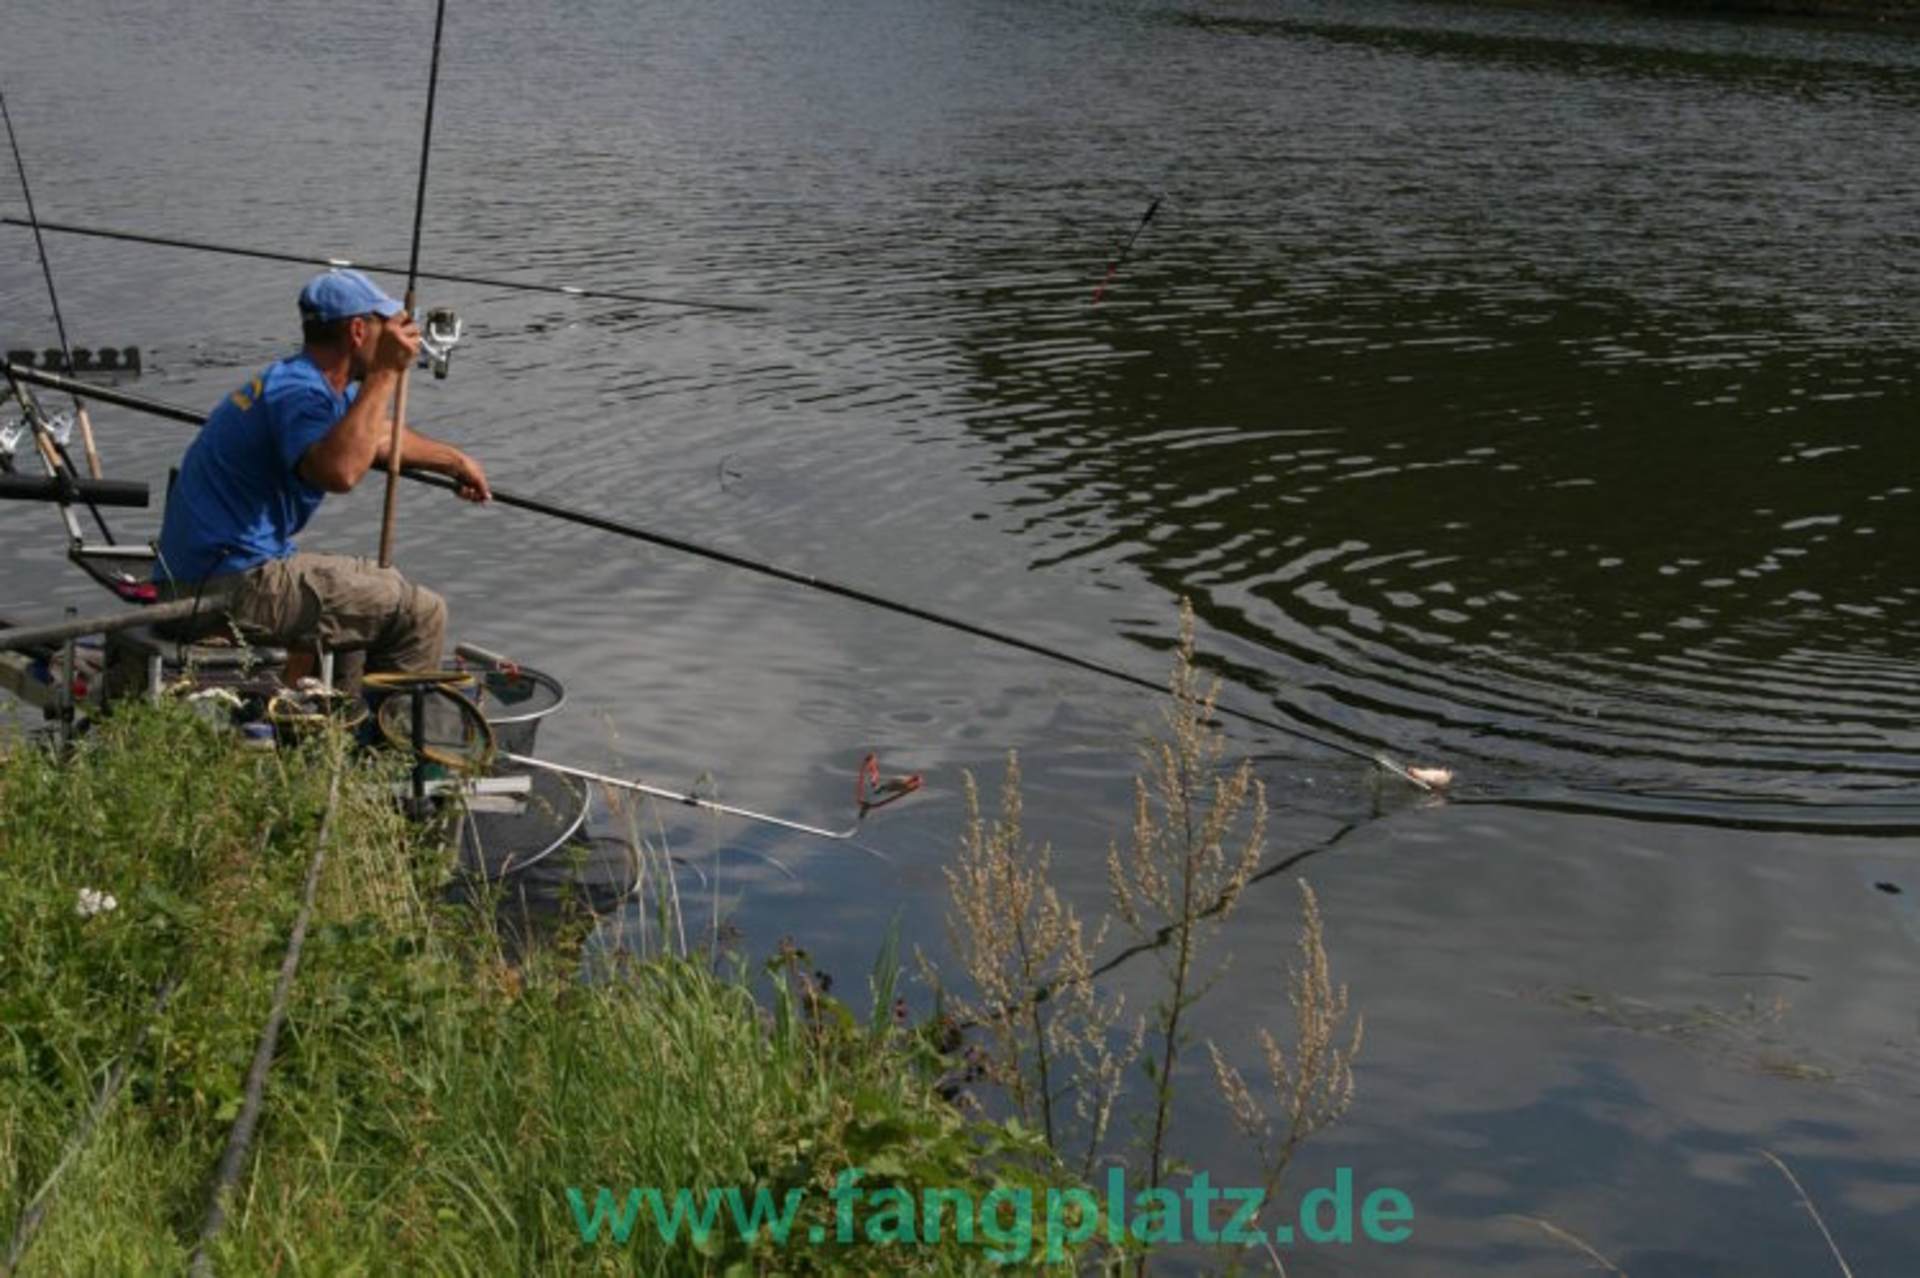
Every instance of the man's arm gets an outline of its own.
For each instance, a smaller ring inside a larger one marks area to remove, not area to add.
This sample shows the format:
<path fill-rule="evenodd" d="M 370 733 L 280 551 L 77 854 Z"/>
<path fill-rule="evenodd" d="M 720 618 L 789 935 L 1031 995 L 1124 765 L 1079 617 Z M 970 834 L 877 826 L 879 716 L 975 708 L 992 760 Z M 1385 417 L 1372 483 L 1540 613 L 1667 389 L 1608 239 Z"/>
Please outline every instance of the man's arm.
<path fill-rule="evenodd" d="M 345 414 L 326 434 L 307 447 L 299 462 L 299 473 L 306 482 L 326 492 L 343 493 L 351 490 L 363 478 L 383 450 L 391 431 L 391 406 L 403 370 L 409 367 L 419 346 L 418 332 L 410 317 L 403 314 L 383 322 L 358 395 Z"/>
<path fill-rule="evenodd" d="M 398 383 L 398 374 L 388 368 L 370 371 L 348 412 L 322 437 L 309 446 L 299 462 L 299 473 L 307 483 L 332 494 L 350 491 L 373 465 L 389 434 L 391 402 Z"/>
<path fill-rule="evenodd" d="M 456 447 L 414 431 L 402 425 L 401 464 L 447 475 L 459 484 L 458 495 L 471 501 L 482 502 L 489 500 L 491 495 L 485 473 L 479 462 Z M 375 466 L 385 467 L 387 459 L 387 437 L 383 436 L 379 442 L 373 462 Z"/>

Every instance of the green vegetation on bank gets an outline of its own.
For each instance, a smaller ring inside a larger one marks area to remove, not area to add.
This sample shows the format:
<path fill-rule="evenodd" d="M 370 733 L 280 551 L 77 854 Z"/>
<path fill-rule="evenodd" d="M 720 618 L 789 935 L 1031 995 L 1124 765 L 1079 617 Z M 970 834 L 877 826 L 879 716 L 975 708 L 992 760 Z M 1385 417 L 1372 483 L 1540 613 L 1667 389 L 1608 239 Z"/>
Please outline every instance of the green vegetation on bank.
<path fill-rule="evenodd" d="M 216 1273 L 947 1273 L 1099 1267 L 1145 1274 L 1151 1250 L 1183 1240 L 1175 1219 L 1183 1186 L 1206 1184 L 1182 1155 L 1190 1104 L 1175 1080 L 1206 1073 L 1257 1156 L 1261 1186 L 1273 1196 L 1299 1144 L 1344 1115 L 1353 1099 L 1360 1017 L 1330 973 L 1318 903 L 1301 881 L 1301 925 L 1286 968 L 1291 1033 L 1249 1025 L 1245 1044 L 1193 1040 L 1189 1015 L 1219 977 L 1218 932 L 1244 895 L 1283 867 L 1266 865 L 1266 796 L 1247 763 L 1229 764 L 1185 609 L 1160 734 L 1145 742 L 1133 804 L 1105 855 L 1115 918 L 1082 918 L 1054 885 L 1051 852 L 1023 835 L 1018 765 L 1010 759 L 997 818 L 989 819 L 968 776 L 969 819 L 947 877 L 952 979 L 920 956 L 935 1013 L 915 1024 L 892 938 L 881 939 L 867 987 L 843 1005 L 791 944 L 758 966 L 686 950 L 678 895 L 661 889 L 647 923 L 607 942 L 607 919 L 563 916 L 530 950 L 508 953 L 488 902 L 454 903 L 447 841 L 402 821 L 393 800 L 398 764 L 351 753 L 337 736 L 261 753 L 182 704 L 124 706 L 62 758 L 35 744 L 0 754 L 0 1250 L 41 1222 L 20 1274 L 181 1272 L 191 1258 L 324 824 L 328 854 L 257 1131 L 210 1254 Z M 1136 1008 L 1099 984 L 1110 931 L 1160 977 Z M 1120 1178 L 1143 1193 L 1146 1212 L 1106 1228 L 1088 1188 Z M 635 847 L 636 881 L 671 881 L 660 850 Z M 1233 1269 L 1266 1254 L 1222 1237 L 1220 1260 Z M 673 1200 L 685 1190 L 687 1212 L 717 1201 L 699 1238 Z"/>
<path fill-rule="evenodd" d="M 1000 1177 L 1043 1191 L 1051 1161 L 1021 1129 L 963 1115 L 936 1088 L 945 1060 L 887 1014 L 857 1019 L 819 994 L 796 963 L 777 963 L 756 1000 L 749 982 L 680 957 L 636 961 L 592 983 L 582 981 L 579 945 L 560 942 L 508 963 L 479 910 L 438 903 L 447 857 L 393 816 L 378 765 L 349 763 L 331 848 L 255 1150 L 212 1258 L 218 1272 L 674 1273 L 776 1263 L 784 1271 L 952 1272 L 989 1268 L 978 1247 L 806 1247 L 806 1226 L 831 1219 L 825 1192 L 845 1167 L 867 1167 L 865 1182 L 989 1191 Z M 56 1165 L 111 1067 L 150 1022 L 121 1097 L 64 1175 L 20 1274 L 182 1272 L 199 1228 L 211 1175 L 235 1113 L 312 852 L 334 761 L 323 742 L 293 754 L 253 753 L 179 707 L 120 712 L 63 765 L 38 748 L 18 747 L 0 769 L 0 1249 Z M 624 1244 L 584 1244 L 564 1187 L 603 1185 L 810 1191 L 786 1248 L 717 1228 L 705 1246 L 668 1249 L 642 1227 Z M 86 913 L 81 889 L 114 897 L 116 908 Z M 891 956 L 884 953 L 875 994 L 888 1005 Z M 160 1015 L 155 994 L 177 981 Z"/>

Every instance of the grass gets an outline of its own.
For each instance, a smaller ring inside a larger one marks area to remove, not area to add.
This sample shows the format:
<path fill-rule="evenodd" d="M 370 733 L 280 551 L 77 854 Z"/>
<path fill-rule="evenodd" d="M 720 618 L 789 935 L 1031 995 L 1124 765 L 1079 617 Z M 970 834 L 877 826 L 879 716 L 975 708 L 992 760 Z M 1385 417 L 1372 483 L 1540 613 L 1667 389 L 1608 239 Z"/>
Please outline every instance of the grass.
<path fill-rule="evenodd" d="M 1072 1197 L 1109 1169 L 1172 1200 L 1189 1124 L 1173 1083 L 1192 1044 L 1183 1018 L 1219 975 L 1218 930 L 1265 860 L 1265 794 L 1212 721 L 1217 685 L 1194 666 L 1192 613 L 1184 609 L 1161 735 L 1147 742 L 1126 837 L 1107 849 L 1113 916 L 1084 922 L 1053 884 L 1051 854 L 1022 833 L 1018 770 L 1011 763 L 993 822 L 968 779 L 969 820 L 947 880 L 959 985 L 926 966 L 936 1013 L 917 1026 L 899 989 L 896 944 L 885 941 L 859 1004 L 838 1002 L 796 946 L 751 969 L 736 957 L 690 953 L 668 859 L 633 839 L 659 915 L 625 931 L 627 945 L 586 944 L 598 920 L 582 915 L 531 947 L 502 938 L 491 901 L 453 903 L 447 841 L 402 822 L 390 797 L 398 773 L 330 738 L 260 754 L 181 704 L 123 707 L 63 759 L 23 745 L 0 757 L 0 1243 L 43 1221 L 19 1274 L 178 1272 L 189 1265 L 298 909 L 336 777 L 324 866 L 258 1130 L 208 1254 L 217 1273 L 969 1273 L 1016 1266 L 1148 1271 L 1152 1237 L 1091 1237 L 1098 1219 Z M 1293 1018 L 1289 1043 L 1255 1026 L 1266 1081 L 1250 1085 L 1216 1043 L 1205 1044 L 1231 1115 L 1255 1146 L 1271 1193 L 1300 1143 L 1347 1112 L 1361 1026 L 1329 968 L 1317 902 L 1304 882 L 1296 959 L 1285 964 Z M 662 1237 L 637 1190 L 690 1191 L 692 1208 L 726 1191 L 795 1211 L 784 1239 L 734 1228 L 724 1206 L 711 1233 Z M 1095 956 L 1111 926 L 1159 965 L 1159 995 L 1138 1013 L 1098 986 Z M 1136 1071 L 1139 1138 L 1123 1144 L 1111 1122 Z M 955 1194 L 981 1208 L 972 1238 L 960 1235 Z M 835 1193 L 859 1169 L 859 1223 Z M 926 1234 L 929 1193 L 947 1196 L 939 1236 Z"/>
<path fill-rule="evenodd" d="M 964 1273 L 993 1267 L 977 1246 L 838 1245 L 825 1192 L 848 1167 L 868 1169 L 863 1185 L 973 1190 L 1066 1183 L 1043 1147 L 1020 1126 L 962 1114 L 938 1090 L 947 1062 L 922 1033 L 890 1017 L 896 962 L 885 947 L 862 1016 L 824 996 L 791 953 L 754 973 L 672 955 L 620 963 L 600 981 L 580 980 L 579 929 L 509 963 L 481 910 L 440 903 L 447 855 L 393 816 L 378 765 L 352 761 L 260 1132 L 212 1257 L 218 1273 L 656 1273 L 784 1271 Z M 0 767 L 0 1248 L 64 1156 L 115 1064 L 126 1061 L 126 1084 L 61 1178 L 19 1274 L 180 1272 L 189 1258 L 309 863 L 337 746 L 318 741 L 293 754 L 255 754 L 179 707 L 136 707 L 112 717 L 66 763 L 19 746 Z M 582 1243 L 568 1185 L 590 1206 L 601 1184 L 623 1198 L 629 1186 L 808 1190 L 788 1246 L 719 1229 L 700 1247 L 636 1228 L 627 1243 Z M 81 888 L 113 894 L 118 908 L 82 917 Z M 825 1246 L 806 1245 L 808 1224 L 827 1226 Z"/>
<path fill-rule="evenodd" d="M 983 1032 L 978 1072 L 1013 1111 L 1038 1128 L 1048 1148 L 1090 1178 L 1098 1166 L 1127 1168 L 1152 1196 L 1193 1170 L 1180 1154 L 1179 1060 L 1194 1047 L 1182 1019 L 1216 984 L 1225 964 L 1212 942 L 1266 862 L 1266 793 L 1247 762 L 1228 763 L 1229 743 L 1214 715 L 1220 684 L 1195 665 L 1195 615 L 1184 600 L 1160 731 L 1142 743 L 1129 836 L 1108 846 L 1107 883 L 1115 917 L 1085 921 L 1051 884 L 1052 848 L 1030 844 L 1023 833 L 1019 767 L 1010 756 L 995 821 L 983 815 L 976 781 L 965 778 L 968 819 L 956 864 L 947 870 L 950 935 L 969 993 L 952 994 L 929 963 L 924 970 L 960 1021 Z M 1313 1134 L 1341 1120 L 1352 1103 L 1363 1021 L 1331 971 L 1317 899 L 1304 879 L 1296 961 L 1285 965 L 1293 1029 L 1291 1051 L 1266 1027 L 1254 1027 L 1270 1084 L 1258 1094 L 1215 1041 L 1206 1042 L 1217 1088 L 1239 1130 L 1255 1147 L 1267 1200 L 1274 1201 L 1294 1152 Z M 1157 996 L 1129 1025 L 1123 1001 L 1099 988 L 1093 953 L 1115 926 L 1135 940 L 1123 954 L 1151 958 L 1158 968 Z M 1147 1087 L 1140 1137 L 1125 1149 L 1109 1139 L 1127 1075 L 1136 1065 Z M 1093 1253 L 1107 1269 L 1149 1273 L 1153 1246 L 1115 1245 Z M 1228 1244 L 1214 1258 L 1226 1272 L 1240 1272 L 1254 1253 Z M 1267 1258 L 1284 1274 L 1278 1254 L 1269 1248 Z"/>

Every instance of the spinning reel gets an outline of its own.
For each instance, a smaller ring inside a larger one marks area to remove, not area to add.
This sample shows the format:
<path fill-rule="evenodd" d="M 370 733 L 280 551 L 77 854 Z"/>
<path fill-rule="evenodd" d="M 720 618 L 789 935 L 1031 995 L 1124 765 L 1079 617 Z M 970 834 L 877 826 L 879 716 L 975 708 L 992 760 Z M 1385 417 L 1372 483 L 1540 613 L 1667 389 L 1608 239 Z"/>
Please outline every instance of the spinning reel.
<path fill-rule="evenodd" d="M 50 417 L 34 407 L 29 406 L 24 409 L 26 415 L 0 420 L 0 472 L 13 473 L 13 461 L 20 443 L 25 439 L 37 433 L 35 412 L 51 440 L 63 450 L 70 442 L 74 427 L 74 416 L 69 412 L 61 412 Z"/>
<path fill-rule="evenodd" d="M 418 368 L 431 369 L 436 380 L 447 378 L 453 348 L 461 341 L 464 330 L 463 321 L 452 308 L 434 308 L 427 311 L 420 321 L 421 339 Z"/>

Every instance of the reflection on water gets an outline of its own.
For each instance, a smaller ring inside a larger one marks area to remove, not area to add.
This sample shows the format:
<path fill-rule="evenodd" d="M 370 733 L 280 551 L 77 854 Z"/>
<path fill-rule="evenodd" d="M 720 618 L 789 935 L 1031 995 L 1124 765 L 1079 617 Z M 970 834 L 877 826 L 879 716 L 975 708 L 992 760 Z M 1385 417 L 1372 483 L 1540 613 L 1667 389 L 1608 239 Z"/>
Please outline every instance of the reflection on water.
<path fill-rule="evenodd" d="M 1915 393 L 1919 41 L 1897 35 L 1524 8 L 1315 2 L 887 5 L 861 0 L 532 6 L 475 0 L 451 14 L 424 257 L 430 268 L 743 298 L 771 313 L 731 318 L 446 285 L 424 299 L 461 308 L 471 336 L 448 381 L 417 388 L 420 420 L 483 457 L 499 484 L 879 588 L 1155 675 L 1186 593 L 1232 699 L 1397 757 L 1454 764 L 1466 803 L 1426 808 L 1297 743 L 1247 735 L 1277 798 L 1295 813 L 1395 814 L 1314 860 L 1336 952 L 1374 1018 L 1349 1151 L 1433 1214 L 1404 1272 L 1547 1272 L 1531 1241 L 1488 1232 L 1495 1210 L 1559 1214 L 1624 1243 L 1630 1273 L 1754 1272 L 1799 1244 L 1801 1221 L 1723 1160 L 1758 1138 L 1789 1143 L 1866 1268 L 1889 1272 L 1919 1209 L 1880 1106 L 1914 1099 L 1889 1066 L 1868 1087 L 1719 1082 L 1686 1051 L 1474 991 L 1504 982 L 1695 999 L 1700 972 L 1777 966 L 1748 947 L 1793 947 L 1834 1052 L 1875 1052 L 1915 1032 L 1888 1012 L 1920 956 L 1897 904 L 1854 870 L 1908 883 L 1920 772 L 1920 586 L 1911 580 Z M 874 820 L 875 857 L 700 821 L 667 832 L 695 864 L 726 844 L 714 882 L 752 938 L 815 927 L 824 961 L 859 972 L 889 917 L 936 938 L 957 771 L 1023 749 L 1034 828 L 1055 839 L 1074 894 L 1094 909 L 1145 700 L 955 638 L 513 512 L 468 510 L 414 491 L 401 504 L 401 564 L 451 596 L 460 636 L 538 659 L 576 694 L 542 748 L 588 766 L 616 759 L 672 785 L 711 771 L 737 802 L 834 824 L 863 751 L 931 777 L 933 791 Z M 365 259 L 405 260 L 426 36 L 387 5 L 272 17 L 229 3 L 127 10 L 15 0 L 0 65 L 45 216 Z M 149 394 L 208 406 L 288 344 L 301 269 L 53 238 L 54 269 L 76 344 L 143 347 Z M 3 611 L 37 615 L 96 598 L 66 567 L 47 511 L 4 508 Z M 1234 1019 L 1274 1013 L 1286 875 L 1235 923 Z M 49 323 L 28 235 L 0 229 L 0 346 L 46 345 Z M 171 427 L 99 412 L 110 472 L 159 482 L 185 442 Z M 329 501 L 309 544 L 366 550 L 379 497 Z M 1157 193 L 1167 198 L 1099 306 L 1089 299 L 1110 256 Z M 1684 1239 L 1645 1222 L 1663 1203 L 1689 1224 L 1744 1211 L 1745 1224 Z M 1302 1272 L 1379 1272 L 1370 1259 L 1301 1258 Z"/>
<path fill-rule="evenodd" d="M 1690 336 L 1628 300 L 1592 299 L 1585 310 L 1514 315 L 1473 296 L 1418 297 L 1388 278 L 1267 320 L 1236 310 L 1196 335 L 1192 317 L 1113 322 L 1080 360 L 1043 328 L 1019 346 L 997 325 L 979 350 L 980 385 L 1031 410 L 976 422 L 1006 472 L 1032 481 L 1017 503 L 1037 566 L 1078 563 L 1098 575 L 1129 565 L 1172 591 L 1194 592 L 1210 622 L 1257 644 L 1262 668 L 1236 673 L 1372 740 L 1593 785 L 1826 800 L 1913 793 L 1916 696 L 1908 647 L 1920 594 L 1887 551 L 1909 526 L 1902 415 L 1912 400 L 1907 351 L 1807 349 L 1774 332 Z"/>

